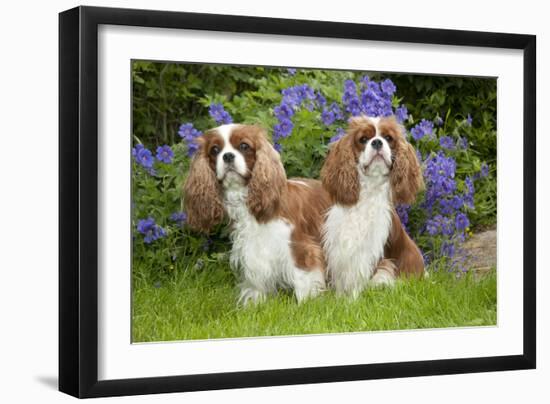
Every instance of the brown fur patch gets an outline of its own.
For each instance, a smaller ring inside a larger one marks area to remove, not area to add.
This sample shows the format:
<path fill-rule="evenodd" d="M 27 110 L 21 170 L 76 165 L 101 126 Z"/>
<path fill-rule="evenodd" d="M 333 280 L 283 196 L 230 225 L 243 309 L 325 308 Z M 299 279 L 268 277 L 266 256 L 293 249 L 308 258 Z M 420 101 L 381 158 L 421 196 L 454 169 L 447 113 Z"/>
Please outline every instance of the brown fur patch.
<path fill-rule="evenodd" d="M 394 209 L 392 215 L 392 227 L 388 241 L 386 244 L 384 254 L 385 258 L 393 260 L 398 270 L 397 275 L 420 276 L 424 275 L 424 261 L 420 251 L 416 244 L 409 236 L 403 228 L 398 215 Z"/>
<path fill-rule="evenodd" d="M 224 216 L 224 209 L 220 190 L 215 173 L 215 168 L 213 169 L 207 153 L 215 136 L 206 136 L 203 138 L 198 138 L 199 148 L 192 161 L 190 170 L 184 186 L 183 193 L 184 197 L 183 204 L 187 214 L 187 223 L 192 229 L 208 233 L 214 226 L 222 221 Z"/>
<path fill-rule="evenodd" d="M 329 151 L 320 173 L 322 184 L 329 194 L 333 202 L 343 205 L 352 205 L 358 202 L 359 194 L 359 180 L 356 165 L 359 152 L 355 143 L 355 135 L 348 133 L 332 145 Z"/>
<path fill-rule="evenodd" d="M 283 200 L 281 206 L 281 216 L 290 222 L 294 227 L 291 237 L 291 248 L 293 256 L 297 266 L 305 270 L 320 269 L 325 271 L 325 262 L 321 244 L 321 231 L 324 220 L 324 216 L 331 203 L 328 193 L 324 189 L 320 181 L 300 178 L 287 182 L 288 197 Z"/>
<path fill-rule="evenodd" d="M 392 151 L 393 164 L 390 174 L 390 178 L 393 194 L 393 202 L 396 204 L 409 204 L 413 203 L 418 192 L 423 189 L 424 183 L 421 168 L 417 156 L 413 147 L 406 139 L 404 135 L 404 128 L 398 124 L 394 117 L 382 118 L 379 123 L 379 131 L 382 136 L 389 136 L 390 140 L 387 139 Z"/>
<path fill-rule="evenodd" d="M 286 174 L 279 155 L 268 141 L 264 130 L 260 127 L 244 125 L 233 131 L 231 138 L 233 143 L 233 136 L 237 136 L 241 139 L 248 139 L 253 147 L 255 154 L 253 158 L 250 156 L 247 162 L 254 160 L 251 176 L 248 185 L 248 196 L 247 205 L 252 215 L 261 223 L 265 223 L 280 214 L 280 202 L 286 191 Z"/>

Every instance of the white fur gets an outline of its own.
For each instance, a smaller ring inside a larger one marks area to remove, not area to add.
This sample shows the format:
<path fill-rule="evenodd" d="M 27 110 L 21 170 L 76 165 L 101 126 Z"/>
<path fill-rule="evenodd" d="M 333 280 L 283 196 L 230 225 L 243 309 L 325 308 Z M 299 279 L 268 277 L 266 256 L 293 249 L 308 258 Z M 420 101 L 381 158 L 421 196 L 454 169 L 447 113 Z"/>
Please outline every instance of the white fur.
<path fill-rule="evenodd" d="M 349 207 L 343 206 L 338 204 L 329 209 L 324 226 L 324 249 L 327 260 L 328 272 L 333 286 L 338 294 L 350 294 L 354 299 L 358 297 L 360 293 L 368 284 L 378 263 L 384 254 L 384 246 L 389 236 L 392 218 L 391 213 L 391 205 L 388 181 L 377 177 L 369 177 L 365 176 L 360 172 L 362 186 L 358 203 Z"/>
<path fill-rule="evenodd" d="M 228 215 L 232 222 L 232 239 L 231 264 L 242 276 L 241 290 L 239 302 L 243 304 L 261 302 L 270 294 L 275 293 L 278 287 L 292 288 L 299 302 L 316 295 L 325 288 L 324 274 L 321 269 L 308 271 L 304 271 L 296 266 L 290 249 L 292 225 L 283 219 L 275 219 L 265 223 L 259 223 L 248 210 L 246 203 L 248 191 L 241 177 L 234 173 L 228 172 L 223 181 L 225 205 Z"/>

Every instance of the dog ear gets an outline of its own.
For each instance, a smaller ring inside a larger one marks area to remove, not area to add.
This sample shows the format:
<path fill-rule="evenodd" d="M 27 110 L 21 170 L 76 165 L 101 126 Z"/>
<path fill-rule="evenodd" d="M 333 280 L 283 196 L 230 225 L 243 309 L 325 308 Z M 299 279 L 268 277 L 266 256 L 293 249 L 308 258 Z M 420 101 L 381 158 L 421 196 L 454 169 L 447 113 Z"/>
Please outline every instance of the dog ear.
<path fill-rule="evenodd" d="M 266 222 L 275 216 L 278 212 L 280 207 L 282 194 L 286 191 L 286 174 L 279 155 L 267 139 L 264 130 L 255 126 L 256 159 L 248 186 L 248 194 L 247 205 L 250 211 L 259 222 Z"/>
<path fill-rule="evenodd" d="M 205 139 L 201 137 L 197 139 L 199 147 L 192 161 L 190 170 L 184 186 L 184 205 L 187 215 L 187 223 L 193 229 L 207 233 L 211 231 L 213 227 L 221 222 L 224 216 L 224 209 L 219 186 L 214 172 L 210 166 L 205 148 Z"/>
<path fill-rule="evenodd" d="M 416 198 L 417 193 L 424 188 L 424 183 L 421 168 L 415 151 L 412 145 L 406 141 L 402 134 L 398 141 L 397 146 L 394 151 L 394 159 L 390 176 L 393 193 L 393 200 L 394 204 L 412 204 Z"/>
<path fill-rule="evenodd" d="M 321 170 L 321 179 L 324 187 L 331 196 L 334 202 L 344 205 L 350 205 L 354 204 L 358 201 L 360 188 L 358 175 L 353 147 L 353 135 L 348 133 L 331 145 L 329 152 Z"/>

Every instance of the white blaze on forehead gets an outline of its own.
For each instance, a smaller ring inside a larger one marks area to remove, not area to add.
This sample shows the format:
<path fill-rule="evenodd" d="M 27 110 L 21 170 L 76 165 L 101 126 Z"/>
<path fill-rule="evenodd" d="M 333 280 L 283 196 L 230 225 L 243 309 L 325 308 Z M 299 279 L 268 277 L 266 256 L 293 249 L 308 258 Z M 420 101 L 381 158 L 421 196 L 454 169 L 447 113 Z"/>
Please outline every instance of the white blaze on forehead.
<path fill-rule="evenodd" d="M 378 126 L 380 121 L 380 117 L 369 117 L 369 119 L 374 126 L 375 127 L 376 135 L 379 135 L 379 130 Z"/>
<path fill-rule="evenodd" d="M 223 147 L 216 159 L 216 174 L 218 179 L 220 180 L 225 176 L 226 172 L 227 166 L 223 160 L 223 155 L 227 153 L 231 153 L 234 155 L 233 168 L 239 175 L 246 175 L 248 170 L 244 157 L 240 152 L 240 151 L 234 148 L 230 141 L 231 136 L 233 132 L 239 125 L 237 124 L 226 124 L 215 128 L 216 132 L 220 135 L 223 140 Z"/>
<path fill-rule="evenodd" d="M 380 131 L 379 126 L 381 119 L 380 117 L 369 117 L 368 119 L 370 123 L 372 123 L 375 129 L 375 135 L 367 143 L 364 149 L 359 158 L 359 165 L 369 165 L 374 156 L 380 153 L 372 147 L 373 140 L 378 139 L 382 142 L 382 147 L 381 152 L 383 157 L 387 164 L 391 164 L 391 149 L 387 140 L 381 136 L 383 135 Z M 387 167 L 384 167 L 384 172 L 387 171 Z"/>
<path fill-rule="evenodd" d="M 225 124 L 215 128 L 215 131 L 218 132 L 224 141 L 224 148 L 226 144 L 230 144 L 229 139 L 232 132 L 237 125 L 235 124 Z"/>

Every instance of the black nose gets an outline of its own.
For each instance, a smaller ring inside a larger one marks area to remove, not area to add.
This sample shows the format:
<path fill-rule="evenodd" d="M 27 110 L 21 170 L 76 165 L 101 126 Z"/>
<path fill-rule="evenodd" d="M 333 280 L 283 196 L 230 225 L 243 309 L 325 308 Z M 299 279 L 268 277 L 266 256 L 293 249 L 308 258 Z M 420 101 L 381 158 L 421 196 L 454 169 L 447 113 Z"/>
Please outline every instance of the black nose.
<path fill-rule="evenodd" d="M 371 146 L 376 150 L 380 150 L 382 148 L 383 144 L 381 140 L 379 139 L 375 139 L 371 142 Z"/>
<path fill-rule="evenodd" d="M 235 157 L 234 153 L 228 152 L 223 155 L 223 161 L 227 163 L 230 163 L 234 161 Z"/>

